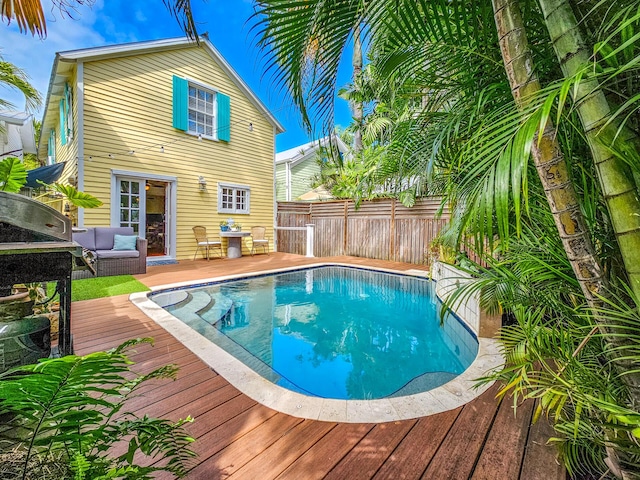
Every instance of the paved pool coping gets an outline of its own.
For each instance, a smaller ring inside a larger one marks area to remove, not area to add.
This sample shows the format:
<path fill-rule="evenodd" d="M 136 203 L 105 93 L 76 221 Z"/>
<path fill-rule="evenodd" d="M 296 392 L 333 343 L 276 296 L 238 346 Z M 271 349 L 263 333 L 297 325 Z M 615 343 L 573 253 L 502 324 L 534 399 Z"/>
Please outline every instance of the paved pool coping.
<path fill-rule="evenodd" d="M 132 293 L 129 300 L 144 313 L 167 331 L 241 392 L 258 402 L 277 411 L 300 418 L 324 421 L 354 423 L 377 423 L 411 419 L 435 414 L 454 409 L 467 403 L 479 396 L 490 387 L 491 382 L 474 389 L 476 380 L 490 371 L 503 365 L 503 358 L 499 351 L 497 339 L 478 337 L 479 347 L 477 357 L 464 372 L 449 382 L 432 390 L 406 396 L 372 400 L 341 400 L 312 397 L 288 390 L 270 382 L 237 359 L 188 326 L 152 301 L 148 296 L 156 291 L 268 274 L 285 272 L 324 266 L 342 266 L 402 275 L 427 277 L 429 272 L 417 270 L 404 271 L 333 262 L 319 263 L 314 264 L 224 276 L 152 287 L 150 292 Z"/>

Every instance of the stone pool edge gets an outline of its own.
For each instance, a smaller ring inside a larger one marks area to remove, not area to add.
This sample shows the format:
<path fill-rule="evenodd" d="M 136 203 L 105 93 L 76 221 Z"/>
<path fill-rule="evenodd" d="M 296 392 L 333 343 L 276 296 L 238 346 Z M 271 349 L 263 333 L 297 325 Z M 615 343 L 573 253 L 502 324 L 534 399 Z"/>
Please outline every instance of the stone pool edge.
<path fill-rule="evenodd" d="M 332 262 L 308 265 L 224 276 L 188 282 L 183 282 L 154 287 L 148 292 L 132 293 L 129 300 L 146 315 L 162 327 L 236 388 L 254 400 L 277 411 L 300 418 L 324 421 L 352 423 L 377 423 L 411 419 L 435 414 L 454 409 L 469 402 L 486 391 L 492 382 L 474 389 L 475 379 L 482 378 L 487 372 L 503 365 L 503 359 L 495 339 L 478 337 L 479 347 L 477 356 L 469 367 L 461 374 L 449 382 L 432 390 L 407 396 L 373 400 L 340 400 L 311 397 L 285 389 L 268 381 L 208 339 L 192 329 L 149 299 L 148 294 L 161 290 L 282 272 L 332 265 L 363 269 L 410 276 L 421 276 L 392 269 L 375 268 Z"/>

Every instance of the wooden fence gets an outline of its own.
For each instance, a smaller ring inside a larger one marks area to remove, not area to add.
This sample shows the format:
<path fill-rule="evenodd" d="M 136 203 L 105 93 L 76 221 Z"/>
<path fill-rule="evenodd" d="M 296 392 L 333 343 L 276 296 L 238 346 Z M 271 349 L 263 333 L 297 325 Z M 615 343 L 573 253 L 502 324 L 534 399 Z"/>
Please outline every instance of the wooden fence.
<path fill-rule="evenodd" d="M 440 198 L 419 199 L 414 207 L 408 209 L 395 199 L 384 199 L 362 202 L 357 210 L 352 200 L 329 201 L 313 203 L 303 202 L 279 202 L 277 208 L 277 226 L 282 227 L 303 227 L 307 224 L 315 224 L 314 255 L 320 257 L 346 255 L 419 264 L 427 263 L 427 256 L 433 240 L 449 220 L 449 211 L 444 211 L 439 217 Z M 277 230 L 278 251 L 300 254 L 305 254 L 305 231 Z"/>

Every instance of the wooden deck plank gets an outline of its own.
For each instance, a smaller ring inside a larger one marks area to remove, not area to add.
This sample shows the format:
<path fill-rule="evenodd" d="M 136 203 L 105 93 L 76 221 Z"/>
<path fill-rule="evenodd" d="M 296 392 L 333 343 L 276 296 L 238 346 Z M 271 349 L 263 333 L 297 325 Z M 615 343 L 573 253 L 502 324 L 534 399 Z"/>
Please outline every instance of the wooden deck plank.
<path fill-rule="evenodd" d="M 325 478 L 327 474 L 353 447 L 359 443 L 375 425 L 369 424 L 339 424 L 310 448 L 276 478 L 280 480 L 296 480 L 301 479 L 312 480 Z"/>
<path fill-rule="evenodd" d="M 324 478 L 332 480 L 339 480 L 348 478 L 352 480 L 360 480 L 372 478 L 391 453 L 410 430 L 417 422 L 417 420 L 408 420 L 378 424 L 356 445 L 349 452 Z"/>
<path fill-rule="evenodd" d="M 280 413 L 277 413 L 242 437 L 233 442 L 216 454 L 199 463 L 197 467 L 189 472 L 189 479 L 211 480 L 218 472 L 224 477 L 228 477 L 256 456 L 265 450 L 297 425 L 305 420 Z"/>
<path fill-rule="evenodd" d="M 428 417 L 421 418 L 387 459 L 373 478 L 379 480 L 393 478 L 399 480 L 419 479 L 427 467 L 431 459 L 448 433 L 462 409 L 460 406 L 459 408 Z"/>
<path fill-rule="evenodd" d="M 82 354 L 113 347 L 130 338 L 148 336 L 156 339 L 156 346 L 140 345 L 131 356 L 136 363 L 131 369 L 146 373 L 165 364 L 174 363 L 181 368 L 176 381 L 154 382 L 141 388 L 143 396 L 130 400 L 138 415 L 149 413 L 175 420 L 192 414 L 196 421 L 186 427 L 196 439 L 193 447 L 200 455 L 195 462 L 193 472 L 186 478 L 259 478 L 263 480 L 339 478 L 414 479 L 420 477 L 432 479 L 466 479 L 475 471 L 478 479 L 502 449 L 512 448 L 513 439 L 506 443 L 501 438 L 519 439 L 515 442 L 519 446 L 526 437 L 526 449 L 519 454 L 523 465 L 513 478 L 509 468 L 497 477 L 527 480 L 564 480 L 564 469 L 556 463 L 553 447 L 544 445 L 550 433 L 540 423 L 529 429 L 525 421 L 513 423 L 507 405 L 500 406 L 494 398 L 496 386 L 466 405 L 455 410 L 424 418 L 386 424 L 336 424 L 299 419 L 282 414 L 261 405 L 236 389 L 128 301 L 128 295 L 73 303 L 72 309 L 72 329 L 76 353 Z M 199 281 L 212 277 L 317 263 L 318 259 L 276 253 L 271 255 L 230 260 L 181 262 L 177 265 L 150 267 L 148 273 L 136 277 L 150 286 L 183 281 Z M 403 270 L 417 268 L 413 265 L 336 256 L 329 261 Z M 159 479 L 172 477 L 159 474 Z"/>
<path fill-rule="evenodd" d="M 230 478 L 245 479 L 256 478 L 275 478 L 286 468 L 301 456 L 308 449 L 336 426 L 335 423 L 305 420 L 261 453 L 256 456 L 233 474 Z"/>
<path fill-rule="evenodd" d="M 499 405 L 494 397 L 497 390 L 495 385 L 485 393 L 471 402 L 465 405 L 422 477 L 424 479 L 466 479 L 471 476 L 477 458 L 494 418 L 497 409 Z"/>
<path fill-rule="evenodd" d="M 565 480 L 567 477 L 565 468 L 560 463 L 557 458 L 557 452 L 554 446 L 547 444 L 548 439 L 556 435 L 556 434 L 546 417 L 541 417 L 537 422 L 530 427 L 529 434 L 524 457 L 520 474 L 520 480 Z"/>
<path fill-rule="evenodd" d="M 515 416 L 512 402 L 510 398 L 505 398 L 501 403 L 498 413 L 494 421 L 475 468 L 472 480 L 488 480 L 498 478 L 518 478 L 528 434 L 528 425 L 530 425 L 534 400 L 529 400 L 518 406 Z"/>

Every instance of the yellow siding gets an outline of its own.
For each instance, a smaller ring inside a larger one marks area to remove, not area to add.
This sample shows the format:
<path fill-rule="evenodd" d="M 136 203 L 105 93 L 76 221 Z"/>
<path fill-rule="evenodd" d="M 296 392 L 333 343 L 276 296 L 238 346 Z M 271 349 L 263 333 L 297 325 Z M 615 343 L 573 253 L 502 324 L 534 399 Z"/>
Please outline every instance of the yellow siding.
<path fill-rule="evenodd" d="M 206 52 L 196 46 L 184 49 L 84 63 L 84 145 L 85 191 L 98 197 L 105 203 L 101 208 L 85 210 L 85 226 L 110 225 L 110 193 L 112 169 L 177 177 L 177 258 L 191 258 L 195 250 L 192 225 L 204 225 L 217 236 L 219 221 L 230 216 L 217 213 L 217 181 L 250 186 L 250 215 L 232 215 L 247 231 L 251 225 L 265 225 L 268 229 L 268 238 L 272 240 L 274 198 L 273 187 L 274 128 L 250 102 Z M 198 138 L 172 128 L 172 78 L 173 74 L 206 84 L 231 97 L 231 139 L 229 144 Z M 207 191 L 201 192 L 198 187 L 198 178 L 201 174 L 208 181 Z M 249 132 L 248 123 L 253 123 L 253 131 Z M 245 239 L 245 254 L 250 242 Z M 164 153 L 160 153 L 160 146 L 164 146 Z"/>

